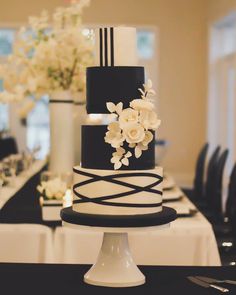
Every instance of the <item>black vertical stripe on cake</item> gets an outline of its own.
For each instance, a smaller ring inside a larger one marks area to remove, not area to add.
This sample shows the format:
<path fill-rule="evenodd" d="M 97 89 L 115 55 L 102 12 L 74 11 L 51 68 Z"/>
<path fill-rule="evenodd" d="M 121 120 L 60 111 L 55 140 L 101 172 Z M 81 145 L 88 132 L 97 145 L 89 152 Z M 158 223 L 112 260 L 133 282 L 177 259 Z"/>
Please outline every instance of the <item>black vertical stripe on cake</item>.
<path fill-rule="evenodd" d="M 112 26 L 110 29 L 110 44 L 111 60 L 111 65 L 113 68 L 114 64 L 114 30 Z"/>
<path fill-rule="evenodd" d="M 108 66 L 108 39 L 107 28 L 105 28 L 104 31 L 104 40 L 105 54 L 105 66 Z"/>
<path fill-rule="evenodd" d="M 102 68 L 103 64 L 103 32 L 101 27 L 99 30 L 100 41 L 99 39 L 100 43 L 100 65 Z"/>

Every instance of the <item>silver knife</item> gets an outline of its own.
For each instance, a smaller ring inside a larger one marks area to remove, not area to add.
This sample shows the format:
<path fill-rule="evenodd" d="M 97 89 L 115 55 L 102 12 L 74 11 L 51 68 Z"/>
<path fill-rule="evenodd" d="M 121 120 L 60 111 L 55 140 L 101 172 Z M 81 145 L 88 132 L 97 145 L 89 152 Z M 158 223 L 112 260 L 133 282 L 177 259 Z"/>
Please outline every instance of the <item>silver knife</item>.
<path fill-rule="evenodd" d="M 208 283 L 194 277 L 190 276 L 188 277 L 187 277 L 190 281 L 202 287 L 207 288 L 213 288 L 218 290 L 224 293 L 229 292 L 229 289 L 221 287 L 217 285 Z"/>
<path fill-rule="evenodd" d="M 206 282 L 209 283 L 226 283 L 234 285 L 236 285 L 236 281 L 232 280 L 220 280 L 208 277 L 200 276 L 195 276 L 196 278 Z"/>

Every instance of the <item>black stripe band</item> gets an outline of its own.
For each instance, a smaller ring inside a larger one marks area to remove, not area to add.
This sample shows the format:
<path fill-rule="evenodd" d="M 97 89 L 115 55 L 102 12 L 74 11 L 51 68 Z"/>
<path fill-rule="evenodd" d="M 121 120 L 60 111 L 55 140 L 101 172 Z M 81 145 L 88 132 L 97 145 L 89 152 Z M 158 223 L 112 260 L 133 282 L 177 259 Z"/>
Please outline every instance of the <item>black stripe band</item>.
<path fill-rule="evenodd" d="M 49 103 L 74 103 L 74 101 L 72 100 L 59 100 L 51 99 L 50 98 Z"/>
<path fill-rule="evenodd" d="M 162 202 L 156 203 L 145 204 L 135 203 L 126 203 L 104 202 L 97 202 L 99 201 L 94 202 L 93 199 L 89 201 L 91 202 L 102 205 L 109 206 L 121 207 L 136 208 L 151 208 L 158 207 L 162 206 Z M 77 200 L 73 201 L 73 204 L 87 203 L 80 200 Z"/>
<path fill-rule="evenodd" d="M 107 28 L 105 28 L 104 31 L 104 39 L 105 53 L 105 66 L 108 66 L 108 39 Z"/>
<path fill-rule="evenodd" d="M 110 28 L 110 43 L 111 59 L 111 65 L 113 68 L 114 64 L 114 29 L 112 28 Z"/>
<path fill-rule="evenodd" d="M 100 41 L 100 65 L 102 68 L 103 64 L 103 32 L 101 27 L 99 31 Z"/>
<path fill-rule="evenodd" d="M 86 102 L 74 102 L 74 105 L 77 105 L 82 106 L 86 104 Z"/>

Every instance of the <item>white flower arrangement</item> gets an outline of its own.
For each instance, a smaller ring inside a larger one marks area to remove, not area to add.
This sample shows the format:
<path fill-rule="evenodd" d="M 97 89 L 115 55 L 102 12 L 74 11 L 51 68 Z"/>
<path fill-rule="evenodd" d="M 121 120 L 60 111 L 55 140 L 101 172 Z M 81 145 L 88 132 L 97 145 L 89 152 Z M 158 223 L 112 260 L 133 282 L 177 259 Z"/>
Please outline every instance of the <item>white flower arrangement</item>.
<path fill-rule="evenodd" d="M 56 8 L 51 16 L 47 11 L 43 11 L 39 17 L 29 17 L 29 25 L 20 29 L 13 47 L 13 53 L 8 57 L 7 62 L 0 66 L 0 77 L 3 81 L 4 91 L 0 93 L 0 102 L 6 103 L 22 101 L 26 97 L 31 96 L 35 99 L 40 98 L 46 94 L 50 94 L 55 91 L 68 90 L 73 94 L 85 92 L 86 68 L 93 63 L 93 45 L 89 34 L 85 36 L 82 24 L 82 20 L 81 16 L 84 8 L 90 4 L 89 0 L 77 0 L 71 2 L 68 6 Z"/>
<path fill-rule="evenodd" d="M 67 190 L 67 186 L 66 182 L 64 182 L 58 177 L 48 181 L 43 181 L 37 186 L 37 190 L 41 193 L 42 197 L 46 200 L 62 200 Z"/>
<path fill-rule="evenodd" d="M 123 109 L 123 103 L 121 102 L 116 105 L 111 102 L 107 102 L 107 108 L 113 118 L 116 120 L 108 125 L 108 130 L 104 138 L 106 143 L 110 144 L 117 151 L 112 154 L 111 163 L 114 164 L 114 169 L 116 170 L 122 167 L 122 165 L 129 166 L 129 158 L 132 156 L 132 152 L 125 150 L 124 143 L 126 142 L 130 148 L 134 149 L 134 156 L 137 158 L 141 157 L 143 151 L 147 151 L 149 143 L 153 140 L 153 131 L 157 130 L 161 122 L 158 118 L 156 113 L 154 110 L 154 104 L 150 97 L 155 95 L 155 92 L 152 88 L 152 83 L 149 79 L 146 84 L 143 85 L 144 89 L 138 89 L 141 93 L 141 98 L 132 100 L 130 103 L 129 108 Z"/>

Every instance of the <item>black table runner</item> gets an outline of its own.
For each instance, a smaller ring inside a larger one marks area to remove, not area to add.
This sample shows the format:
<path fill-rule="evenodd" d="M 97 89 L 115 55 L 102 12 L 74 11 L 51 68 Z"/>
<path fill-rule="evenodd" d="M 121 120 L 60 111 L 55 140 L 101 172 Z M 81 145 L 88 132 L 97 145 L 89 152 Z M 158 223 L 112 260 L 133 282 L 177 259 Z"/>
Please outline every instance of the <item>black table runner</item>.
<path fill-rule="evenodd" d="M 55 222 L 46 222 L 42 220 L 42 211 L 40 206 L 39 199 L 40 195 L 36 188 L 40 181 L 40 176 L 41 172 L 47 169 L 47 164 L 40 171 L 29 179 L 26 183 L 13 197 L 8 200 L 4 206 L 0 210 L 0 223 L 9 223 L 13 224 L 18 223 L 30 223 L 48 225 L 46 226 L 55 227 L 61 225 L 61 221 Z"/>
<path fill-rule="evenodd" d="M 70 265 L 48 264 L 0 264 L 0 293 L 9 295 L 14 294 L 45 294 L 56 295 L 61 294 L 68 295 L 72 295 L 76 294 L 81 295 L 93 294 L 114 295 L 120 294 L 121 295 L 176 295 L 203 295 L 220 294 L 218 290 L 200 287 L 188 281 L 186 277 L 190 275 L 201 275 L 223 279 L 236 279 L 236 267 L 198 267 L 152 266 L 144 266 L 140 267 L 141 271 L 146 275 L 146 284 L 138 287 L 122 288 L 115 288 L 99 287 L 88 285 L 83 282 L 83 276 L 90 267 L 86 265 Z M 236 286 L 225 284 L 220 284 L 230 289 L 229 294 L 236 294 Z"/>

